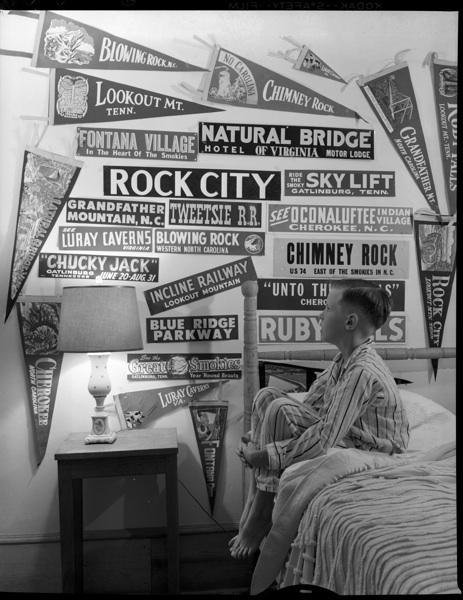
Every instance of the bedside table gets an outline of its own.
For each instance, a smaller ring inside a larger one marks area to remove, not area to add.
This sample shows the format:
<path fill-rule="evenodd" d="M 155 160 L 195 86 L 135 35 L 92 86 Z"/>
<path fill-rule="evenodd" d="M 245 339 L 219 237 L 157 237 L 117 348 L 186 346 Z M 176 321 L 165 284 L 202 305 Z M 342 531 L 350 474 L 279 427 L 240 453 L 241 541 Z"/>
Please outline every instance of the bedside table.
<path fill-rule="evenodd" d="M 117 433 L 117 438 L 113 444 L 84 444 L 85 433 L 73 433 L 69 435 L 55 453 L 58 467 L 58 480 L 63 593 L 83 593 L 83 508 L 82 481 L 86 478 L 164 474 L 166 483 L 167 550 L 168 568 L 168 592 L 175 595 L 179 590 L 178 492 L 177 469 L 177 458 L 178 450 L 176 428 L 161 428 L 157 429 L 124 430 Z"/>

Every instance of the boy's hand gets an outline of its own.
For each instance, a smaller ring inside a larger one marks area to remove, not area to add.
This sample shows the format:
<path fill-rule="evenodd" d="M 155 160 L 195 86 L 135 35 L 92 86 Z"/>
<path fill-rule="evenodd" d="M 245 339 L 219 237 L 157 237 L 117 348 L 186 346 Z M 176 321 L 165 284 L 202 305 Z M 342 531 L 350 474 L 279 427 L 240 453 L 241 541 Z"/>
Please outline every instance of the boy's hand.
<path fill-rule="evenodd" d="M 238 451 L 238 455 L 242 461 L 248 466 L 255 468 L 256 467 L 268 467 L 268 455 L 266 450 L 255 450 L 246 445 L 243 444 Z"/>

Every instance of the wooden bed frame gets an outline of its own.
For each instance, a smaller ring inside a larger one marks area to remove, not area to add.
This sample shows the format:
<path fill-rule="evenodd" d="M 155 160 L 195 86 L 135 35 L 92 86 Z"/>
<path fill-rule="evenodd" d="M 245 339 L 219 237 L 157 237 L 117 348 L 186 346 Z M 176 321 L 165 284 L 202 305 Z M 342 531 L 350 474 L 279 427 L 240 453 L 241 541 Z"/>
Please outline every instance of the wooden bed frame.
<path fill-rule="evenodd" d="M 257 334 L 257 300 L 258 286 L 256 280 L 247 280 L 240 286 L 244 297 L 244 335 L 242 368 L 243 372 L 244 420 L 244 433 L 250 429 L 250 418 L 253 398 L 259 387 L 259 359 L 265 359 L 277 361 L 305 360 L 324 361 L 332 360 L 336 353 L 337 349 L 322 349 L 318 348 L 301 350 L 288 350 L 258 351 Z M 426 359 L 456 358 L 456 347 L 434 348 L 400 347 L 376 347 L 377 352 L 386 360 Z"/>

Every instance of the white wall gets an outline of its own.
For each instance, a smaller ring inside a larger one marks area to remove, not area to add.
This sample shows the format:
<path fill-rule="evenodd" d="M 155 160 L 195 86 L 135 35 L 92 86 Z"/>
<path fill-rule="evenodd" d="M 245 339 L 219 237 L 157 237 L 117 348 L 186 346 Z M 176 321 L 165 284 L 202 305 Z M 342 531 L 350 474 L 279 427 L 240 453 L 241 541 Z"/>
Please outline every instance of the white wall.
<path fill-rule="evenodd" d="M 428 70 L 421 65 L 428 52 L 435 51 L 442 59 L 457 60 L 457 14 L 453 12 L 249 11 L 64 11 L 60 13 L 194 64 L 207 66 L 210 50 L 192 37 L 196 36 L 222 46 L 312 88 L 358 111 L 376 131 L 376 157 L 366 168 L 395 171 L 397 195 L 393 205 L 411 206 L 414 211 L 428 206 L 354 82 L 341 92 L 340 84 L 293 70 L 290 63 L 269 55 L 270 51 L 285 50 L 291 47 L 280 38 L 288 35 L 309 46 L 345 78 L 355 74 L 371 74 L 390 64 L 397 53 L 406 49 L 416 94 L 442 213 L 446 211 L 445 197 L 432 92 Z M 0 537 L 53 535 L 59 530 L 55 450 L 70 431 L 87 431 L 93 400 L 86 394 L 87 366 L 78 355 L 65 355 L 46 456 L 36 469 L 32 418 L 30 413 L 17 318 L 14 310 L 6 323 L 0 325 Z M 5 311 L 19 194 L 19 182 L 24 146 L 35 142 L 37 131 L 34 121 L 20 119 L 22 115 L 47 115 L 48 78 L 26 70 L 28 59 L 0 56 L 0 238 L 0 315 Z M 93 529 L 145 526 L 163 523 L 153 484 L 139 478 L 135 480 L 94 481 L 87 486 L 86 525 Z M 249 123 L 353 127 L 352 119 L 322 117 L 230 106 L 225 112 L 112 123 L 114 127 L 195 131 L 199 120 Z M 241 467 L 233 452 L 242 431 L 241 381 L 226 384 L 224 396 L 230 400 L 229 417 L 214 517 L 223 524 L 237 523 L 242 508 Z M 188 410 L 178 410 L 156 422 L 155 426 L 177 426 L 180 443 L 179 466 L 180 479 L 206 508 L 208 504 L 197 450 Z M 120 70 L 97 72 L 104 78 L 191 100 L 178 85 L 184 80 L 195 88 L 201 83 L 202 73 L 166 73 Z M 394 369 L 409 374 L 421 390 L 450 408 L 454 406 L 454 360 L 442 360 L 436 384 L 430 380 L 426 361 L 394 365 Z M 411 245 L 409 280 L 406 285 L 407 345 L 427 346 L 414 250 Z M 280 159 L 199 155 L 196 167 L 253 169 L 307 168 L 303 159 Z M 36 20 L 4 14 L 0 15 L 0 47 L 32 52 Z M 166 282 L 230 261 L 226 257 L 163 255 L 161 261 Z M 172 315 L 242 313 L 242 297 L 239 288 L 167 313 Z M 87 159 L 74 189 L 73 196 L 102 197 L 102 164 L 118 164 L 117 159 Z M 74 125 L 49 126 L 39 147 L 62 155 L 72 155 Z M 127 383 L 123 357 L 113 356 L 110 365 L 113 393 L 156 387 L 156 382 Z M 181 526 L 207 525 L 211 522 L 180 485 Z M 241 341 L 222 343 L 201 343 L 190 346 L 164 345 L 162 352 L 241 352 Z M 22 293 L 54 296 L 61 291 L 54 279 L 39 279 L 34 266 Z M 273 277 L 272 236 L 267 235 L 267 256 L 253 259 L 259 277 Z M 442 346 L 456 345 L 455 293 L 452 296 Z M 313 168 L 362 169 L 361 161 L 317 161 Z M 64 210 L 42 251 L 56 250 L 58 227 L 64 223 Z M 141 291 L 152 286 L 137 284 L 142 325 L 149 314 Z M 185 166 L 179 162 L 149 164 Z M 154 484 L 162 494 L 162 483 Z M 243 334 L 240 315 L 240 340 Z M 146 351 L 156 351 L 147 344 Z"/>

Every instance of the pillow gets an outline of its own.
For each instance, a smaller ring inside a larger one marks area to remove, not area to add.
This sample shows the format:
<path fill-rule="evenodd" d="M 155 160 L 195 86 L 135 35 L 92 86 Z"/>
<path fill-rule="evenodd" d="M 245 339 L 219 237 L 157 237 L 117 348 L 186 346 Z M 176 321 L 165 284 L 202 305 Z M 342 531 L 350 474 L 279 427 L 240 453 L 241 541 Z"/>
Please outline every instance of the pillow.
<path fill-rule="evenodd" d="M 451 412 L 431 399 L 406 389 L 399 388 L 402 401 L 406 411 L 411 429 L 419 426 L 424 423 L 429 421 L 431 416 L 439 414 L 443 412 L 452 415 Z"/>

